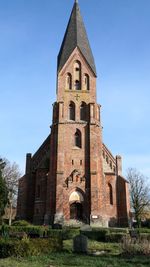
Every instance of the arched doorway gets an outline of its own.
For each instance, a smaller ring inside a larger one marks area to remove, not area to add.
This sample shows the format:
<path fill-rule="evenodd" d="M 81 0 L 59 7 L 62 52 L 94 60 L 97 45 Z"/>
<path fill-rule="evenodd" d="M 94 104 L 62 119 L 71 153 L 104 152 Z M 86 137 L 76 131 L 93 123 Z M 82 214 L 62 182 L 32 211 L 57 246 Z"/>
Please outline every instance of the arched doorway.
<path fill-rule="evenodd" d="M 70 219 L 81 220 L 83 219 L 83 207 L 81 203 L 73 202 L 75 203 L 70 204 Z"/>
<path fill-rule="evenodd" d="M 81 193 L 78 191 L 74 191 L 70 196 L 69 200 L 70 206 L 70 219 L 79 220 L 83 220 L 83 205 L 84 199 L 82 193 Z"/>

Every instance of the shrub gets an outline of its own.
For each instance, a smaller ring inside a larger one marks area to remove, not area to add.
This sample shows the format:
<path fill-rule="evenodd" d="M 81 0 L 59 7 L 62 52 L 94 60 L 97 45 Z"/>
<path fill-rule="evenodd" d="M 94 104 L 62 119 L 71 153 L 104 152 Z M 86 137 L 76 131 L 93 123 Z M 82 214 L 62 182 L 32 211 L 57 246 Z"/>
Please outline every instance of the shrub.
<path fill-rule="evenodd" d="M 4 258 L 8 257 L 12 255 L 13 247 L 14 247 L 14 243 L 10 240 L 4 239 L 0 239 L 0 258 Z"/>
<path fill-rule="evenodd" d="M 5 238 L 7 238 L 9 235 L 9 226 L 5 224 L 4 223 L 1 227 L 0 231 L 0 235 Z"/>
<path fill-rule="evenodd" d="M 107 233 L 105 236 L 105 240 L 106 242 L 117 243 L 121 242 L 124 236 L 126 236 L 126 234 L 124 233 Z"/>
<path fill-rule="evenodd" d="M 121 233 L 124 234 L 122 233 L 127 234 L 129 232 L 128 229 L 129 228 L 108 228 L 108 231 L 111 233 Z"/>
<path fill-rule="evenodd" d="M 50 252 L 56 252 L 61 251 L 63 246 L 62 239 L 61 237 L 56 237 L 54 238 L 44 238 L 34 239 L 24 238 L 21 240 L 16 240 L 18 239 L 12 240 L 8 239 L 8 240 L 1 239 L 0 242 L 0 258 L 5 258 L 11 256 L 20 257 L 33 256 L 37 256 L 41 254 L 41 253 L 46 254 Z"/>
<path fill-rule="evenodd" d="M 72 229 L 74 228 L 70 228 L 66 227 L 68 228 L 63 228 L 62 234 L 63 240 L 73 239 L 74 237 L 80 234 L 80 229 L 78 228 L 79 229 L 76 228 Z"/>
<path fill-rule="evenodd" d="M 35 237 L 43 237 L 47 236 L 47 232 L 49 228 L 44 226 L 34 226 L 30 225 L 32 226 L 15 226 L 9 227 L 9 232 L 13 234 L 14 233 L 16 233 L 16 237 L 18 233 L 25 233 L 29 236 L 32 237 L 30 236 Z"/>
<path fill-rule="evenodd" d="M 128 236 L 127 236 L 123 238 L 123 241 L 121 245 L 123 252 L 123 254 L 132 255 L 143 255 L 150 256 L 150 242 L 148 240 L 132 239 Z"/>
<path fill-rule="evenodd" d="M 150 234 L 148 233 L 140 233 L 139 239 L 141 240 L 139 241 L 145 241 L 146 240 L 150 242 Z"/>
<path fill-rule="evenodd" d="M 138 233 L 149 233 L 150 235 L 150 229 L 148 228 L 138 228 L 136 229 Z"/>
<path fill-rule="evenodd" d="M 48 237 L 51 238 L 60 238 L 58 237 L 62 238 L 62 230 L 60 230 L 48 229 L 47 234 Z"/>
<path fill-rule="evenodd" d="M 24 220 L 17 220 L 19 221 L 14 221 L 12 224 L 12 226 L 23 226 L 24 227 L 32 225 L 28 222 Z"/>
<path fill-rule="evenodd" d="M 97 229 L 92 229 L 92 231 L 82 231 L 81 229 L 80 233 L 88 237 L 89 239 L 97 241 L 105 241 L 105 237 L 108 232 L 108 230 L 101 228 L 101 229 L 99 228 Z"/>

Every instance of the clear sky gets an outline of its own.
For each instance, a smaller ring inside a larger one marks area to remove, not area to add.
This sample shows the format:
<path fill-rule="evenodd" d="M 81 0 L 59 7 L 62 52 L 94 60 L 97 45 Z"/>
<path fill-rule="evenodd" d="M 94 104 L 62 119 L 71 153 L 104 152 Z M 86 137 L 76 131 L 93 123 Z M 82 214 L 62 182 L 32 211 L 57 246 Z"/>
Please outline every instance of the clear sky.
<path fill-rule="evenodd" d="M 56 69 L 57 57 L 73 4 L 74 0 L 0 0 L 0 155 L 18 163 L 23 173 L 25 166 L 25 154 L 29 152 L 34 153 L 49 134 L 52 115 L 52 105 L 56 98 Z M 135 167 L 150 178 L 150 0 L 79 0 L 80 7 L 96 63 L 98 77 L 97 82 L 97 100 L 102 106 L 103 141 L 114 155 L 121 154 L 123 158 L 123 173 L 126 174 L 127 167 Z"/>

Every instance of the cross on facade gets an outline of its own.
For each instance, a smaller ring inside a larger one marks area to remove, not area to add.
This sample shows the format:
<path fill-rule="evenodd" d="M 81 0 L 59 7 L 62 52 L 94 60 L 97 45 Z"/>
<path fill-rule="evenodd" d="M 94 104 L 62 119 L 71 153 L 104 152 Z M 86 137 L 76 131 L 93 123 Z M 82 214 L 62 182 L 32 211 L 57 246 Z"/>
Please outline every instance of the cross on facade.
<path fill-rule="evenodd" d="M 75 97 L 77 101 L 79 100 L 80 96 L 77 94 Z"/>

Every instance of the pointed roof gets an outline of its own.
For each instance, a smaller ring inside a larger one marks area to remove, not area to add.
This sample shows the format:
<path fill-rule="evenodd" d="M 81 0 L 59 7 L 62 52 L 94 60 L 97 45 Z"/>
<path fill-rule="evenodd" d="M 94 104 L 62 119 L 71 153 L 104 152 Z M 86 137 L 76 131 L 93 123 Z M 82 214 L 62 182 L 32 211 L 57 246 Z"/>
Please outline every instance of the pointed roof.
<path fill-rule="evenodd" d="M 88 39 L 86 31 L 80 12 L 79 6 L 77 1 L 75 1 L 70 18 L 68 24 L 64 37 L 60 50 L 58 57 L 58 62 L 57 71 L 59 72 L 62 68 L 75 48 L 78 47 L 89 65 L 96 76 L 96 69 L 94 60 L 93 56 Z"/>

